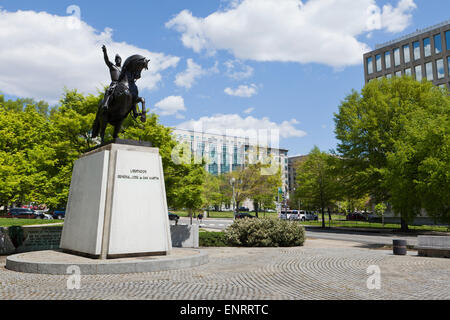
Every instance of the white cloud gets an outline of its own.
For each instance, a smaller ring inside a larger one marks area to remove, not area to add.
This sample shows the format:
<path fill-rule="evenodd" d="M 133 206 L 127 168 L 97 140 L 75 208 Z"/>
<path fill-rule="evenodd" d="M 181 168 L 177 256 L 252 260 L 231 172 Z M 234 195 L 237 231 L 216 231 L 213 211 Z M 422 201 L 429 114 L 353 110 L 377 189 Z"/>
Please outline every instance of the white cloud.
<path fill-rule="evenodd" d="M 311 0 L 304 2 L 297 0 L 241 0 L 204 18 L 193 16 L 189 10 L 183 10 L 166 24 L 166 28 L 172 28 L 181 33 L 181 40 L 185 46 L 197 52 L 205 51 L 212 54 L 217 50 L 226 50 L 232 53 L 237 59 L 263 61 L 275 61 L 309 63 L 320 63 L 336 67 L 361 64 L 363 53 L 370 50 L 367 44 L 359 41 L 358 36 L 374 30 L 386 30 L 390 32 L 398 32 L 403 30 L 410 24 L 412 11 L 416 6 L 413 0 L 400 0 L 396 7 L 389 4 L 384 5 L 382 9 L 378 6 L 376 0 Z"/>
<path fill-rule="evenodd" d="M 159 114 L 163 116 L 170 115 L 175 115 L 178 119 L 183 118 L 185 117 L 178 112 L 185 111 L 186 111 L 186 107 L 185 106 L 183 97 L 179 96 L 170 96 L 168 97 L 167 97 L 155 104 L 156 109 L 155 111 Z"/>
<path fill-rule="evenodd" d="M 228 77 L 236 80 L 240 80 L 248 78 L 252 76 L 254 71 L 254 70 L 251 66 L 246 65 L 239 60 L 235 59 L 236 60 L 229 60 L 224 63 L 227 69 L 226 74 Z"/>
<path fill-rule="evenodd" d="M 122 42 L 114 42 L 112 30 L 107 28 L 101 33 L 81 20 L 74 28 L 73 17 L 52 15 L 45 12 L 24 11 L 10 12 L 0 9 L 0 91 L 17 96 L 44 99 L 54 104 L 62 96 L 64 86 L 70 89 L 75 88 L 84 93 L 95 93 L 110 83 L 109 71 L 104 62 L 101 47 L 104 43 L 107 46 L 110 60 L 114 60 L 115 53 L 119 53 L 124 61 L 129 56 L 133 54 L 140 54 L 150 59 L 149 70 L 144 70 L 138 84 L 139 89 L 155 89 L 162 78 L 161 72 L 166 69 L 177 65 L 179 61 L 178 57 L 153 52 Z"/>
<path fill-rule="evenodd" d="M 214 66 L 208 69 L 204 69 L 199 65 L 195 63 L 192 59 L 187 59 L 187 69 L 183 72 L 176 75 L 175 84 L 180 87 L 185 87 L 186 89 L 190 89 L 196 80 L 206 75 L 219 72 L 218 67 L 217 61 Z"/>
<path fill-rule="evenodd" d="M 253 96 L 257 94 L 258 90 L 258 87 L 254 84 L 249 85 L 251 86 L 244 85 L 240 85 L 238 88 L 234 89 L 228 87 L 223 91 L 227 94 L 233 96 L 244 97 L 248 98 Z"/>
<path fill-rule="evenodd" d="M 200 132 L 205 132 L 231 135 L 235 136 L 248 137 L 252 132 L 260 130 L 272 130 L 276 132 L 278 129 L 280 137 L 285 138 L 306 136 L 306 132 L 294 127 L 299 122 L 295 119 L 278 123 L 271 121 L 267 116 L 260 119 L 250 116 L 243 118 L 237 114 L 218 114 L 210 117 L 202 117 L 197 120 L 192 120 L 184 122 L 178 125 L 177 128 L 190 130 L 194 130 Z"/>
<path fill-rule="evenodd" d="M 394 8 L 391 4 L 384 5 L 381 16 L 382 25 L 390 32 L 401 32 L 410 24 L 411 16 L 412 15 L 403 13 L 408 12 L 412 9 L 417 7 L 416 6 L 413 0 L 402 0 L 398 2 L 398 6 Z"/>
<path fill-rule="evenodd" d="M 253 112 L 253 111 L 256 109 L 252 107 L 250 108 L 249 108 L 243 111 L 245 114 L 249 114 Z"/>

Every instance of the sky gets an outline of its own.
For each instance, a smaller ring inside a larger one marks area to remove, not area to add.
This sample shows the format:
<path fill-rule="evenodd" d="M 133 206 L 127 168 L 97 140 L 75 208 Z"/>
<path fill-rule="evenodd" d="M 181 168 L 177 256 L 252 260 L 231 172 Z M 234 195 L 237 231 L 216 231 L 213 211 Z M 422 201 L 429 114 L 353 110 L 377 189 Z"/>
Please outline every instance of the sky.
<path fill-rule="evenodd" d="M 117 52 L 124 59 L 133 54 L 142 54 L 150 59 L 150 67 L 137 82 L 140 92 L 147 102 L 147 109 L 159 115 L 161 123 L 167 126 L 183 128 L 200 128 L 236 132 L 268 129 L 280 134 L 280 147 L 289 150 L 289 156 L 306 154 L 315 146 L 326 151 L 336 148 L 333 116 L 338 110 L 339 105 L 352 90 L 359 90 L 364 86 L 363 54 L 373 49 L 376 44 L 385 42 L 450 19 L 450 1 L 446 0 L 191 0 L 135 0 L 126 2 L 108 1 L 0 0 L 0 92 L 8 98 L 27 97 L 46 101 L 55 106 L 66 88 L 75 89 L 85 94 L 96 93 L 110 83 L 109 71 L 104 63 L 101 45 L 106 44 L 111 62 Z"/>

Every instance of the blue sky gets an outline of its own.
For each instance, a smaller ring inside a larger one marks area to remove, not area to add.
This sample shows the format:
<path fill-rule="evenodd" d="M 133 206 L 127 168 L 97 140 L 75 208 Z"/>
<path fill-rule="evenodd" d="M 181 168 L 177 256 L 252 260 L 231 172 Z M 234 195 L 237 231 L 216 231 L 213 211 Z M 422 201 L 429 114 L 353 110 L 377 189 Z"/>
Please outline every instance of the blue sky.
<path fill-rule="evenodd" d="M 306 154 L 317 144 L 323 151 L 335 148 L 333 115 L 339 104 L 352 89 L 360 90 L 364 83 L 362 53 L 381 43 L 449 19 L 450 2 L 446 0 L 395 0 L 387 1 L 365 0 L 311 0 L 301 2 L 297 0 L 182 0 L 116 2 L 112 1 L 37 1 L 3 0 L 0 4 L 0 40 L 3 44 L 0 52 L 0 91 L 10 98 L 24 96 L 56 102 L 64 87 L 77 88 L 84 93 L 93 92 L 103 84 L 109 84 L 108 72 L 102 60 L 100 42 L 106 42 L 112 60 L 117 50 L 124 58 L 133 52 L 146 54 L 151 58 L 150 71 L 137 83 L 150 109 L 160 115 L 160 121 L 167 126 L 191 125 L 203 120 L 205 126 L 217 126 L 225 129 L 278 128 L 281 134 L 280 146 L 290 150 L 289 155 Z M 82 26 L 76 30 L 66 30 L 63 22 L 70 18 L 67 9 L 71 4 L 80 7 Z M 101 35 L 108 28 L 113 29 Z"/>

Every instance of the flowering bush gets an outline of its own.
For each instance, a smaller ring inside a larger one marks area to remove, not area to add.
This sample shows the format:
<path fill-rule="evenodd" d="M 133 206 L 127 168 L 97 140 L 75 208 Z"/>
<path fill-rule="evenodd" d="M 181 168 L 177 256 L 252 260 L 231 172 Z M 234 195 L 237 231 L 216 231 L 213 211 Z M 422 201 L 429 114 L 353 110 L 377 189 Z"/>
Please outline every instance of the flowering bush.
<path fill-rule="evenodd" d="M 250 219 L 246 218 L 237 220 L 225 230 L 225 237 L 230 245 L 235 246 L 260 247 L 277 247 L 302 246 L 305 240 L 305 234 L 304 227 L 297 222 L 282 220 L 274 218 Z"/>

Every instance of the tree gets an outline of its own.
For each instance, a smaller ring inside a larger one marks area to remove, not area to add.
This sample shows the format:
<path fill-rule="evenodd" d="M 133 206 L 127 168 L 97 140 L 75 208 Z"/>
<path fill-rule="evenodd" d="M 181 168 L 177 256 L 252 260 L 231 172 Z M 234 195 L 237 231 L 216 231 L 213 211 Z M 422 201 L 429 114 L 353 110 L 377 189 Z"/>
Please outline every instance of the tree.
<path fill-rule="evenodd" d="M 334 157 L 324 152 L 321 152 L 318 147 L 314 147 L 306 160 L 298 164 L 296 171 L 296 180 L 297 182 L 296 197 L 300 199 L 308 205 L 316 208 L 320 208 L 322 215 L 322 227 L 325 228 L 325 209 L 333 206 L 335 201 L 339 199 L 338 186 L 338 178 L 333 174 L 334 166 Z"/>
<path fill-rule="evenodd" d="M 2 182 L 0 185 L 0 203 L 7 206 L 12 202 L 17 202 L 22 203 L 43 200 L 42 190 L 46 189 L 48 185 L 49 173 L 49 169 L 54 166 L 55 162 L 54 157 L 54 150 L 51 137 L 52 131 L 47 119 L 47 115 L 43 112 L 38 112 L 43 103 L 36 103 L 32 100 L 28 99 L 22 99 L 15 101 L 1 99 L 0 106 L 0 177 Z"/>
<path fill-rule="evenodd" d="M 369 194 L 375 202 L 390 202 L 395 212 L 401 216 L 402 230 L 408 230 L 408 224 L 421 210 L 423 203 L 431 203 L 422 195 L 432 189 L 424 182 L 421 192 L 415 182 L 419 178 L 418 169 L 422 174 L 421 181 L 426 181 L 436 168 L 428 170 L 414 149 L 413 137 L 419 137 L 412 132 L 416 130 L 421 131 L 421 142 L 429 132 L 431 123 L 437 126 L 434 137 L 442 142 L 441 146 L 445 145 L 445 136 L 449 134 L 436 119 L 448 119 L 449 98 L 447 93 L 434 87 L 429 81 L 418 82 L 409 77 L 395 78 L 372 81 L 365 86 L 360 93 L 353 91 L 342 103 L 339 108 L 339 113 L 335 114 L 336 136 L 339 142 L 337 149 L 339 155 L 343 160 L 343 165 L 348 178 L 345 185 L 351 185 L 355 194 Z M 444 182 L 446 170 L 445 166 L 438 165 L 441 171 L 438 185 Z M 433 154 L 437 154 L 439 148 L 428 141 L 428 150 L 433 149 Z M 441 154 L 439 162 L 445 163 L 445 155 Z M 446 195 L 441 193 L 440 199 L 445 202 Z M 423 151 L 427 150 L 425 141 Z M 420 126 L 414 124 L 420 122 Z"/>
<path fill-rule="evenodd" d="M 60 105 L 49 110 L 45 102 L 35 102 L 29 99 L 6 100 L 0 95 L 0 180 L 0 204 L 7 205 L 12 202 L 34 201 L 47 204 L 52 207 L 65 205 L 69 192 L 73 163 L 83 153 L 98 144 L 98 141 L 92 140 L 90 135 L 93 121 L 103 94 L 85 96 L 74 90 L 66 90 L 60 101 Z M 177 164 L 172 161 L 171 154 L 176 142 L 171 135 L 171 129 L 159 124 L 157 115 L 150 114 L 146 123 L 140 123 L 128 117 L 124 123 L 123 130 L 120 134 L 121 138 L 153 142 L 153 146 L 159 148 L 163 164 L 167 199 L 169 206 L 179 206 L 194 209 L 201 207 L 204 173 L 203 165 L 193 164 Z M 112 129 L 108 128 L 107 137 L 111 138 Z"/>
<path fill-rule="evenodd" d="M 423 207 L 432 218 L 443 223 L 450 223 L 450 164 L 450 98 L 445 90 L 442 95 L 438 88 L 432 87 L 428 93 L 427 103 L 420 106 L 412 112 L 399 119 L 404 129 L 395 142 L 393 151 L 387 154 L 386 184 L 391 190 L 391 202 L 394 209 L 412 212 L 411 216 L 421 213 Z"/>
<path fill-rule="evenodd" d="M 226 179 L 229 181 L 234 181 L 231 183 L 234 187 L 234 200 L 236 204 L 236 210 L 238 210 L 241 203 L 248 199 L 252 199 L 252 197 L 258 194 L 258 189 L 261 183 L 261 170 L 263 166 L 260 162 L 255 164 L 251 164 L 245 167 L 232 172 L 226 175 Z"/>
<path fill-rule="evenodd" d="M 207 217 L 209 217 L 209 208 L 212 206 L 217 206 L 221 205 L 222 197 L 220 191 L 220 179 L 219 177 L 206 172 L 205 174 L 205 178 L 203 192 L 204 205 L 206 208 L 207 213 Z"/>
<path fill-rule="evenodd" d="M 375 213 L 380 216 L 381 216 L 382 220 L 382 224 L 384 227 L 384 214 L 387 208 L 387 206 L 383 203 L 377 203 L 379 204 L 375 205 Z"/>
<path fill-rule="evenodd" d="M 282 186 L 281 176 L 281 172 L 279 169 L 276 174 L 270 175 L 263 175 L 260 173 L 259 177 L 257 177 L 258 182 L 253 190 L 251 197 L 253 201 L 255 210 L 256 217 L 258 217 L 259 210 L 262 208 L 274 208 L 275 203 L 275 199 L 278 193 L 278 188 Z"/>

